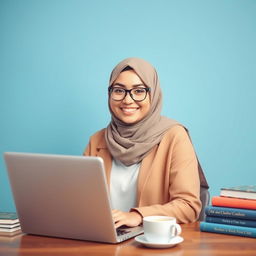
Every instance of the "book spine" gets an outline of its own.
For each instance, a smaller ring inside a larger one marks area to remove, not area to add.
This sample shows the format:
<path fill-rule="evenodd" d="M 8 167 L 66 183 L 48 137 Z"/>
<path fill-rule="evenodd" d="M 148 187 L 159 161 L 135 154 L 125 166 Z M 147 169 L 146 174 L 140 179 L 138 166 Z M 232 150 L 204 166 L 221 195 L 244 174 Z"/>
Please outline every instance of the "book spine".
<path fill-rule="evenodd" d="M 222 196 L 234 198 L 239 198 L 252 200 L 256 200 L 256 192 L 249 192 L 241 191 L 231 190 L 221 189 L 220 194 L 220 196 Z"/>
<path fill-rule="evenodd" d="M 19 227 L 13 228 L 0 228 L 0 232 L 13 232 L 21 229 L 20 225 Z"/>
<path fill-rule="evenodd" d="M 239 226 L 252 227 L 256 228 L 256 221 L 248 220 L 241 219 L 229 218 L 216 217 L 206 216 L 205 222 L 216 223 L 230 225 Z"/>
<path fill-rule="evenodd" d="M 208 216 L 212 216 L 234 218 L 243 219 L 256 220 L 256 212 L 255 210 L 251 210 L 235 208 L 221 207 L 211 206 L 207 206 L 205 209 L 205 214 Z"/>
<path fill-rule="evenodd" d="M 227 225 L 215 223 L 200 222 L 200 230 L 204 232 L 208 232 L 225 234 L 241 236 L 250 237 L 256 238 L 256 228 L 248 227 L 235 226 L 231 225 Z"/>
<path fill-rule="evenodd" d="M 239 198 L 234 198 L 219 196 L 214 196 L 216 197 L 212 197 L 212 205 L 215 206 L 227 207 L 238 208 L 249 209 L 256 210 L 256 200 L 243 199 Z"/>

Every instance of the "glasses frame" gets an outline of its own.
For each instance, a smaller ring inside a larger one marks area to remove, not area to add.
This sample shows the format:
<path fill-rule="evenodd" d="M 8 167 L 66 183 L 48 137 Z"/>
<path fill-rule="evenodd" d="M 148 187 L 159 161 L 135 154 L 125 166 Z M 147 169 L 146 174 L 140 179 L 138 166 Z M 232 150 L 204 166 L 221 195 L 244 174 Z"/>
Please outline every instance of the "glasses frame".
<path fill-rule="evenodd" d="M 138 89 L 138 88 L 135 88 L 127 90 L 128 89 L 120 88 L 121 89 L 125 91 L 124 97 L 122 99 L 118 100 L 111 98 L 112 100 L 117 101 L 121 101 L 125 99 L 127 95 L 128 92 L 133 101 L 138 102 L 144 101 L 146 98 L 149 91 L 150 93 L 151 89 L 148 87 L 143 88 L 145 87 L 142 88 L 139 88 L 139 89 L 144 89 L 146 92 L 144 99 L 140 100 L 135 100 L 133 97 L 133 95 L 131 91 L 135 89 Z M 109 94 L 110 98 L 114 88 L 118 88 L 120 87 L 110 86 L 108 89 Z"/>

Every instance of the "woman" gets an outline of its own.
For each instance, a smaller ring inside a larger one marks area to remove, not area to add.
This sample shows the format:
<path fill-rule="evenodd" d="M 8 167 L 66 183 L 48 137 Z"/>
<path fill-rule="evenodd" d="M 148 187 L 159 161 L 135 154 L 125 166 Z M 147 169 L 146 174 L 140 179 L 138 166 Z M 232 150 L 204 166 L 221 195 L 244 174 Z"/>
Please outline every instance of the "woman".
<path fill-rule="evenodd" d="M 160 115 L 162 103 L 162 96 L 157 73 L 153 66 L 144 60 L 137 58 L 128 58 L 119 63 L 113 70 L 111 74 L 108 91 L 109 97 L 108 103 L 112 118 L 108 127 L 98 132 L 92 136 L 83 155 L 103 157 L 107 179 L 110 189 L 110 193 L 113 209 L 113 217 L 116 227 L 123 225 L 133 227 L 141 224 L 143 217 L 151 215 L 161 215 L 174 216 L 180 224 L 196 221 L 199 215 L 201 207 L 200 194 L 200 182 L 198 161 L 186 129 L 177 122 Z"/>

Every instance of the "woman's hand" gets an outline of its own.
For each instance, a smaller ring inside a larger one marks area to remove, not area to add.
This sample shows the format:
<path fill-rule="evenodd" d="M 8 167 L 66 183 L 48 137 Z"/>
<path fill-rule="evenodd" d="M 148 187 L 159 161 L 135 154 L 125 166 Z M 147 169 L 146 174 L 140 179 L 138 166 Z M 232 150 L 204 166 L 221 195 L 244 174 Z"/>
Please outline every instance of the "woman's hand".
<path fill-rule="evenodd" d="M 129 226 L 130 227 L 134 227 L 140 225 L 142 221 L 142 216 L 138 213 L 136 211 L 128 212 L 124 212 L 117 210 L 112 210 L 112 214 L 115 225 L 115 228 L 117 228 L 123 225 Z"/>

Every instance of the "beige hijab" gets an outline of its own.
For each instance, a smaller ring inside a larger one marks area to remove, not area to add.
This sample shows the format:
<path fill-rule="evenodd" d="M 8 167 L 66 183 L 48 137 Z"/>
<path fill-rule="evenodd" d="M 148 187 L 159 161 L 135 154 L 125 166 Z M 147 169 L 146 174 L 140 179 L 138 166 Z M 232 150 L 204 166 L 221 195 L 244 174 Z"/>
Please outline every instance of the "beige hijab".
<path fill-rule="evenodd" d="M 160 142 L 166 131 L 178 123 L 174 120 L 161 116 L 162 96 L 160 85 L 156 71 L 154 67 L 143 59 L 135 58 L 127 58 L 119 63 L 113 70 L 110 77 L 109 85 L 112 85 L 122 71 L 128 66 L 132 68 L 137 74 L 146 86 L 148 86 L 151 90 L 150 94 L 151 104 L 149 112 L 143 119 L 136 123 L 132 124 L 126 124 L 115 117 L 109 106 L 110 111 L 112 115 L 112 119 L 106 130 L 105 137 L 108 149 L 113 157 L 114 158 L 120 161 L 127 166 L 138 163 L 149 153 L 152 148 Z"/>

